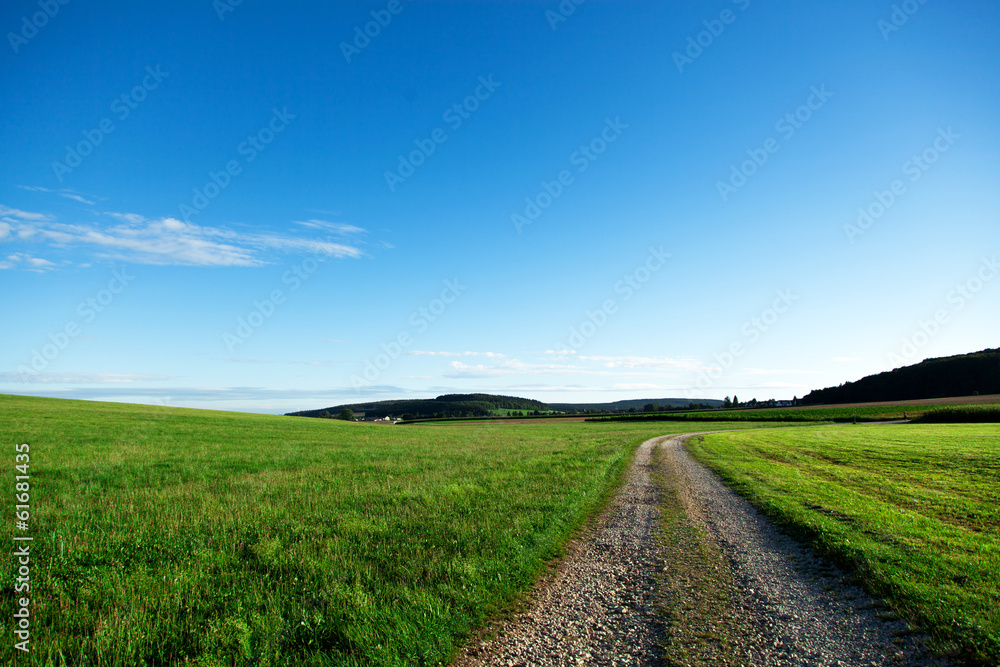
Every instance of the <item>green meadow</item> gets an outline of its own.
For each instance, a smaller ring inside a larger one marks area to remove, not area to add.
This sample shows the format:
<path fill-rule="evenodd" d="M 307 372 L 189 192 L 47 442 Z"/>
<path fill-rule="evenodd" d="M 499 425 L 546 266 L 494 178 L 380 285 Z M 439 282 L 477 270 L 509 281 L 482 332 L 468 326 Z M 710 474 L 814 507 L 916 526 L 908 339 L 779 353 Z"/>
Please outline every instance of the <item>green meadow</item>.
<path fill-rule="evenodd" d="M 0 395 L 0 440 L 7 452 L 8 491 L 2 494 L 5 517 L 14 516 L 14 444 L 30 444 L 31 663 L 62 665 L 403 665 L 444 664 L 471 630 L 510 606 L 614 486 L 638 443 L 663 431 L 663 425 L 614 424 L 468 423 L 403 427 L 325 420 Z M 12 636 L 14 560 L 8 547 L 0 579 L 4 635 Z M 10 641 L 0 644 L 0 662 L 10 665 L 15 653 Z M 6 521 L 4 543 L 12 545 L 13 521 Z"/>
<path fill-rule="evenodd" d="M 7 641 L 0 645 L 0 662 L 44 665 L 444 665 L 473 631 L 510 609 L 581 524 L 605 503 L 638 444 L 652 436 L 698 429 L 682 422 L 463 422 L 402 426 L 0 395 L 0 439 L 7 450 L 9 492 L 1 494 L 4 513 L 14 516 L 15 444 L 30 444 L 31 652 L 27 661 Z M 874 591 L 929 628 L 943 647 L 988 664 L 998 656 L 1000 552 L 1000 425 L 842 425 L 708 435 L 690 445 L 693 452 L 764 510 L 858 572 Z M 3 633 L 12 635 L 15 561 L 10 547 L 0 577 Z M 717 422 L 699 427 L 753 429 L 781 424 Z M 3 529 L 7 545 L 18 532 L 9 520 Z"/>
<path fill-rule="evenodd" d="M 929 631 L 939 648 L 976 664 L 1000 665 L 1000 424 L 905 425 L 847 425 L 719 434 L 689 440 L 689 451 L 766 513 L 856 572 L 869 589 L 891 602 L 897 610 Z"/>

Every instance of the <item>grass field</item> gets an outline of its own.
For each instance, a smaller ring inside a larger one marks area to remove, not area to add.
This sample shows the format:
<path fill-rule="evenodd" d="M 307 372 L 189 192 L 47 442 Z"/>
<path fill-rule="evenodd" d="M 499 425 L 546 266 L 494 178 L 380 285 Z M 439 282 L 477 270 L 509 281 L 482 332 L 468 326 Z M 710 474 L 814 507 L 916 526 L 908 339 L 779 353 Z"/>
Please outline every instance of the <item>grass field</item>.
<path fill-rule="evenodd" d="M 945 409 L 936 404 L 902 405 L 867 405 L 844 407 L 812 407 L 697 411 L 654 414 L 637 413 L 593 418 L 592 421 L 671 421 L 744 422 L 749 421 L 808 422 L 834 421 L 839 422 L 853 421 L 856 417 L 858 421 L 891 421 L 918 417 Z M 957 414 L 975 415 L 979 413 L 993 415 L 998 408 L 997 403 L 983 403 L 947 409 Z"/>
<path fill-rule="evenodd" d="M 961 406 L 940 408 L 923 413 L 916 421 L 923 423 L 1000 423 L 1000 404 Z"/>
<path fill-rule="evenodd" d="M 10 492 L 0 495 L 7 516 L 14 515 L 14 444 L 30 443 L 32 664 L 147 665 L 422 665 L 445 664 L 468 633 L 510 606 L 616 483 L 636 445 L 651 436 L 694 429 L 684 422 L 493 421 L 400 426 L 8 396 L 0 396 L 0 439 L 8 450 Z M 842 560 L 858 564 L 872 588 L 930 626 L 938 638 L 989 659 L 997 657 L 1000 490 L 999 426 L 909 425 L 824 427 L 707 436 L 692 449 L 756 502 Z M 15 560 L 9 554 L 0 575 L 2 630 L 11 637 Z M 779 424 L 717 422 L 699 428 L 757 428 Z M 11 665 L 15 651 L 8 641 L 0 645 L 0 661 Z M 6 543 L 12 544 L 14 525 L 6 522 Z"/>
<path fill-rule="evenodd" d="M 415 665 L 443 663 L 465 635 L 525 589 L 570 533 L 612 487 L 638 442 L 664 431 L 664 424 L 482 423 L 400 427 L 310 419 L 6 396 L 0 396 L 0 440 L 8 453 L 4 468 L 11 487 L 2 495 L 5 517 L 14 515 L 14 444 L 30 443 L 32 664 L 161 665 L 189 662 L 201 665 Z M 10 638 L 14 606 L 12 549 L 7 549 L 1 574 L 3 632 Z M 14 648 L 0 643 L 0 663 L 11 664 Z M 5 544 L 12 544 L 12 520 L 2 529 Z"/>
<path fill-rule="evenodd" d="M 869 589 L 889 600 L 903 614 L 920 622 L 944 650 L 956 652 L 975 664 L 1000 665 L 1000 426 L 991 425 L 850 425 L 709 435 L 689 442 L 691 454 L 717 472 L 758 507 L 841 562 L 857 569 Z"/>

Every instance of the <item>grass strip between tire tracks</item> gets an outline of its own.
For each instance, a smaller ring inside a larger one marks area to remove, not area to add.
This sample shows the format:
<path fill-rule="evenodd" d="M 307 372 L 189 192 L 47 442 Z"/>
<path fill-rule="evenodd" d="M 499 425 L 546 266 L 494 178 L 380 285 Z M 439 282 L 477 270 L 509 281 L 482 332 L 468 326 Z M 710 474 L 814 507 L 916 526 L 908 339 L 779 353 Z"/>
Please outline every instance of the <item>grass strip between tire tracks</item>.
<path fill-rule="evenodd" d="M 667 667 L 697 665 L 720 665 L 725 667 L 745 664 L 740 658 L 737 638 L 747 634 L 742 625 L 748 622 L 734 611 L 735 587 L 729 563 L 719 545 L 692 517 L 683 495 L 687 481 L 681 471 L 666 455 L 662 446 L 655 448 L 653 456 L 653 479 L 662 492 L 660 508 L 660 545 L 664 566 L 659 574 L 657 604 L 665 624 L 665 636 L 663 642 L 663 658 Z"/>

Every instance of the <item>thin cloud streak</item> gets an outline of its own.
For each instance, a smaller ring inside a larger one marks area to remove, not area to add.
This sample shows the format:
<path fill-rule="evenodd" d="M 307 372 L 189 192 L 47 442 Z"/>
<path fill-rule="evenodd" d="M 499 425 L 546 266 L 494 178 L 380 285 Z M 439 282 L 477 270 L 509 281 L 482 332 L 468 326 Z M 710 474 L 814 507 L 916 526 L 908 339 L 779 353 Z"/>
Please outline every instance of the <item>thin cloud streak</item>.
<path fill-rule="evenodd" d="M 0 240 L 12 239 L 13 235 L 25 242 L 46 243 L 58 248 L 88 246 L 96 249 L 97 257 L 150 265 L 180 265 L 214 267 L 256 267 L 271 263 L 268 251 L 295 254 L 311 254 L 339 258 L 357 258 L 363 254 L 357 247 L 341 243 L 289 235 L 242 233 L 227 229 L 202 226 L 172 218 L 150 219 L 132 213 L 107 213 L 121 224 L 103 228 L 93 225 L 55 222 L 50 216 L 0 206 Z"/>

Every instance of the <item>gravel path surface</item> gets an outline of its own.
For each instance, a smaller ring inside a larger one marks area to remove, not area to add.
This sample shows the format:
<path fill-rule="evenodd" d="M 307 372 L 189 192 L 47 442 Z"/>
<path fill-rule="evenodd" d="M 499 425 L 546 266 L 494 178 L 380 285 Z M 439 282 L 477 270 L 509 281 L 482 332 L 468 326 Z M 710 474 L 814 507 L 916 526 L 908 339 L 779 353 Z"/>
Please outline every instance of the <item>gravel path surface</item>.
<path fill-rule="evenodd" d="M 728 559 L 737 593 L 734 603 L 737 613 L 753 621 L 745 626 L 753 629 L 750 637 L 737 638 L 740 661 L 753 666 L 898 665 L 941 665 L 924 651 L 920 639 L 880 603 L 855 584 L 844 573 L 787 536 L 704 467 L 693 460 L 682 446 L 688 436 L 677 436 L 662 443 L 665 465 L 673 466 L 687 481 L 681 494 L 688 516 L 698 523 L 715 539 Z"/>
<path fill-rule="evenodd" d="M 575 665 L 637 666 L 657 665 L 658 619 L 653 603 L 656 575 L 660 565 L 656 543 L 658 523 L 658 492 L 651 480 L 651 450 L 661 438 L 644 442 L 637 451 L 625 483 L 614 500 L 596 523 L 597 528 L 569 545 L 566 556 L 554 574 L 544 579 L 527 600 L 527 610 L 497 630 L 497 638 L 468 647 L 455 663 L 455 667 L 482 665 L 549 667 Z"/>
<path fill-rule="evenodd" d="M 840 572 L 785 535 L 686 453 L 682 445 L 687 436 L 667 436 L 648 440 L 638 450 L 625 484 L 591 531 L 569 544 L 564 559 L 555 571 L 541 580 L 525 602 L 525 610 L 492 630 L 493 637 L 473 643 L 460 654 L 453 667 L 600 665 L 659 665 L 664 628 L 662 611 L 656 608 L 657 575 L 670 563 L 664 563 L 658 543 L 661 490 L 651 481 L 653 448 L 662 447 L 661 464 L 682 481 L 680 497 L 688 516 L 722 549 L 736 591 L 732 604 L 739 636 L 731 637 L 724 660 L 697 660 L 689 664 L 739 664 L 752 666 L 901 665 L 946 664 L 932 661 L 922 652 L 921 645 L 901 621 L 885 620 L 893 616 Z"/>

